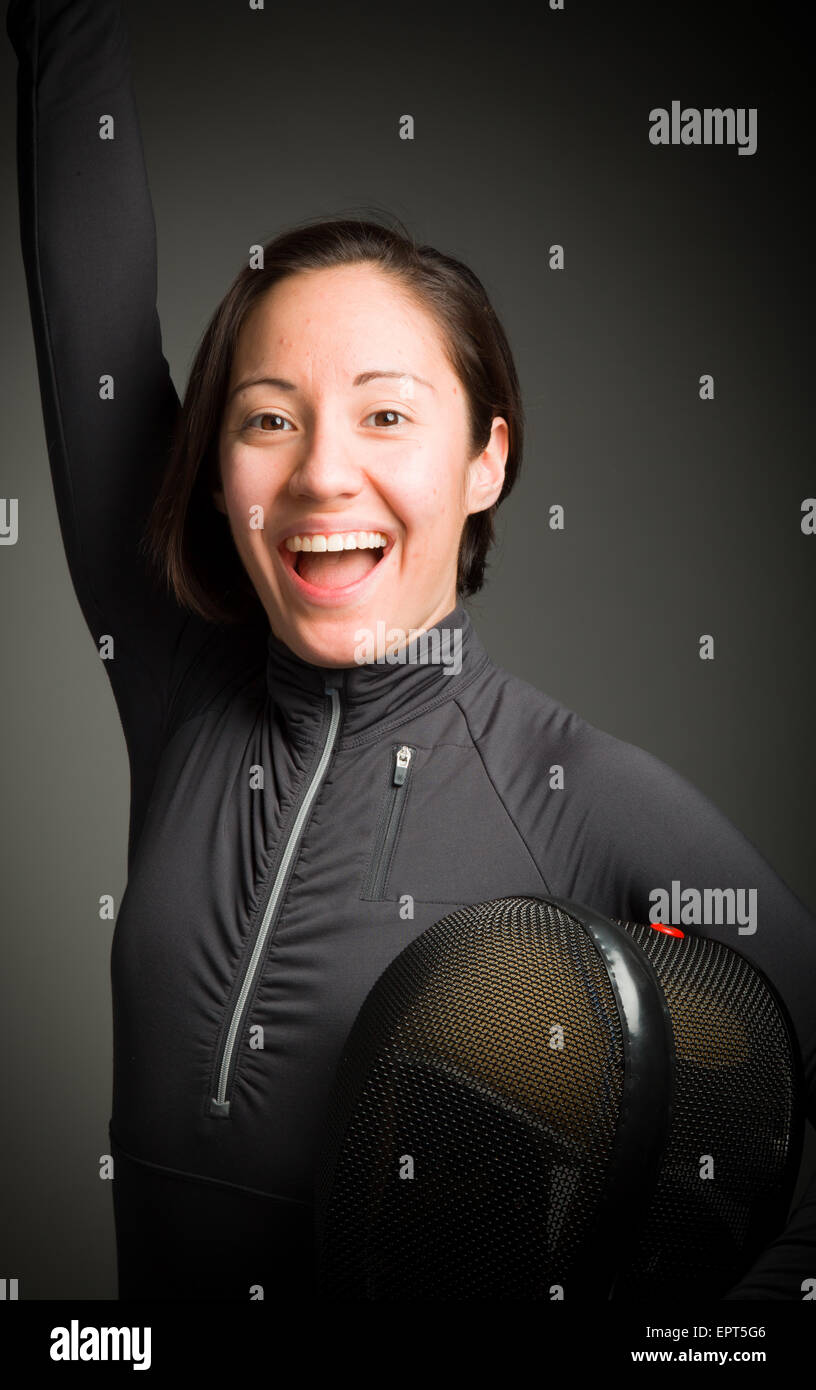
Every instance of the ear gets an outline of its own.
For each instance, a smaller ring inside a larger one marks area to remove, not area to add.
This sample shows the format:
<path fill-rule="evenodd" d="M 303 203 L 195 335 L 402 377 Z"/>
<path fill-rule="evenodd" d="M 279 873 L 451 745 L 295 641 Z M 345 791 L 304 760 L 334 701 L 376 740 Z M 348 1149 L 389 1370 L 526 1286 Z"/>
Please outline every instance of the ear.
<path fill-rule="evenodd" d="M 503 488 L 507 458 L 509 450 L 509 431 L 506 421 L 501 417 L 495 417 L 492 422 L 491 437 L 484 451 L 469 463 L 467 490 L 467 510 L 469 514 L 488 509 L 496 502 Z"/>

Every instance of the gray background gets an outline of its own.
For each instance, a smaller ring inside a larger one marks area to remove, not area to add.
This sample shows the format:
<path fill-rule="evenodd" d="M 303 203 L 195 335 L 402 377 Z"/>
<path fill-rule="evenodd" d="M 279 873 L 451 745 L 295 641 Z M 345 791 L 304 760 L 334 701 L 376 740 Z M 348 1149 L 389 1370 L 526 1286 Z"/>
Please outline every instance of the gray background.
<path fill-rule="evenodd" d="M 511 339 L 525 395 L 529 431 L 522 477 L 502 512 L 487 587 L 469 609 L 492 657 L 600 726 L 657 754 L 714 799 L 810 908 L 815 909 L 813 700 L 816 540 L 799 532 L 800 501 L 816 491 L 808 426 L 810 327 L 805 281 L 811 253 L 801 204 L 811 128 L 804 38 L 787 12 L 750 15 L 742 5 L 567 3 L 563 15 L 539 4 L 278 6 L 253 14 L 242 0 L 125 3 L 159 246 L 159 302 L 166 354 L 180 395 L 198 335 L 254 243 L 303 218 L 382 208 L 401 216 L 418 235 L 468 262 L 484 282 Z M 96 1175 L 111 1106 L 110 942 L 114 925 L 97 919 L 99 894 L 121 898 L 125 883 L 129 779 L 125 746 L 107 679 L 70 587 L 50 484 L 18 232 L 14 155 L 15 57 L 3 30 L 0 51 L 3 303 L 3 441 L 0 495 L 20 497 L 27 524 L 18 544 L 2 551 L 2 678 L 3 1071 L 2 1277 L 18 1277 L 21 1298 L 116 1297 L 111 1191 Z M 758 153 L 746 158 L 731 148 L 652 148 L 647 112 L 676 98 L 688 106 L 757 106 Z M 566 532 L 543 531 L 539 522 L 554 501 L 566 507 Z M 550 272 L 545 251 L 553 241 L 566 246 L 566 271 Z M 696 642 L 703 631 L 716 635 L 716 661 L 700 662 Z M 715 402 L 698 401 L 698 377 L 714 373 Z M 415 116 L 415 141 L 397 139 L 398 118 Z"/>

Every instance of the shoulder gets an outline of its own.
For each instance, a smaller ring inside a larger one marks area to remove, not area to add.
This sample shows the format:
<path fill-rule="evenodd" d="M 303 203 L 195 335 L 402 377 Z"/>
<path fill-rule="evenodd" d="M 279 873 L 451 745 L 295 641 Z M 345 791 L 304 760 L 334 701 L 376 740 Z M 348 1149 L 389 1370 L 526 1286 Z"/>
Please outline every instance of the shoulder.
<path fill-rule="evenodd" d="M 680 834 L 686 844 L 703 844 L 715 829 L 722 830 L 725 817 L 713 801 L 686 776 L 646 748 L 603 729 L 540 688 L 491 662 L 465 713 L 476 748 L 512 801 L 528 806 L 534 814 L 557 792 L 560 805 L 559 816 L 574 823 L 576 833 L 613 838 L 625 849 L 634 836 L 653 842 Z"/>
<path fill-rule="evenodd" d="M 556 754 L 568 760 L 575 774 L 591 773 L 611 785 L 639 784 L 644 779 L 652 785 L 682 777 L 652 753 L 593 724 L 579 713 L 550 694 L 490 661 L 476 690 L 466 691 L 462 700 L 472 737 L 479 744 L 495 744 L 508 753 L 514 751 L 536 761 Z"/>

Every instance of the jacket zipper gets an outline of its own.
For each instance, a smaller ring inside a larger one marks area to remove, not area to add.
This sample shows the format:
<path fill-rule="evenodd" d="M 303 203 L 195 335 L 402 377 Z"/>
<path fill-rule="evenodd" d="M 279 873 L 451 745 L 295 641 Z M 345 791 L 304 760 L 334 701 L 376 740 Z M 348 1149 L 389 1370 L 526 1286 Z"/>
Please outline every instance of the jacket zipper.
<path fill-rule="evenodd" d="M 399 827 L 406 794 L 414 749 L 408 745 L 403 745 L 394 750 L 390 800 L 385 815 L 385 826 L 378 852 L 366 878 L 362 897 L 368 899 L 380 899 L 384 890 Z"/>
<path fill-rule="evenodd" d="M 216 1061 L 218 1079 L 216 1096 L 209 1099 L 209 1115 L 225 1118 L 229 1117 L 230 1103 L 227 1097 L 231 1066 L 246 1004 L 256 982 L 265 953 L 265 948 L 277 919 L 288 872 L 298 849 L 304 825 L 332 754 L 340 722 L 341 701 L 338 687 L 343 677 L 339 674 L 326 678 L 324 688 L 331 701 L 329 725 L 319 761 L 302 797 L 267 899 L 263 917 L 232 1013 L 223 1046 L 220 1062 Z"/>

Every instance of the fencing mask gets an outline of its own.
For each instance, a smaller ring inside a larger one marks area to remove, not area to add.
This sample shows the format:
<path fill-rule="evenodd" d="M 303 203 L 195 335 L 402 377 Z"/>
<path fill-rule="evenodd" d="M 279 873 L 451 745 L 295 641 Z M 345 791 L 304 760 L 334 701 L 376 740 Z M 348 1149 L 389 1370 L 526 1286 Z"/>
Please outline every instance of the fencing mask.
<path fill-rule="evenodd" d="M 765 976 L 735 950 L 691 930 L 615 921 L 579 903 L 552 898 L 504 897 L 454 911 L 423 932 L 392 961 L 370 991 L 349 1034 L 334 1081 L 316 1176 L 316 1260 L 318 1292 L 326 1298 L 404 1299 L 722 1297 L 784 1225 L 800 1162 L 804 1121 L 801 1061 L 785 1006 Z"/>

